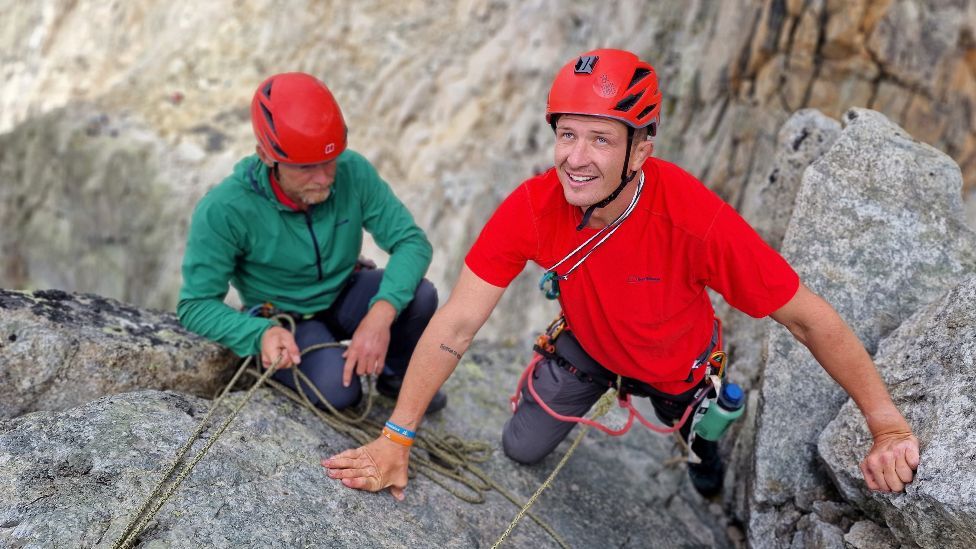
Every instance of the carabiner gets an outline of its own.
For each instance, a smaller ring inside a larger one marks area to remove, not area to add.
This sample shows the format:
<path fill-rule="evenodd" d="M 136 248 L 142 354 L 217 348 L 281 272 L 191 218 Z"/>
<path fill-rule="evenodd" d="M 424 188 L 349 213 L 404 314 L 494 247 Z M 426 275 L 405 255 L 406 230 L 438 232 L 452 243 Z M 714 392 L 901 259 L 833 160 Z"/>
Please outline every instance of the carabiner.
<path fill-rule="evenodd" d="M 546 298 L 550 300 L 554 300 L 558 298 L 560 292 L 558 283 L 559 277 L 554 271 L 548 271 L 543 274 L 539 284 L 539 289 L 544 291 Z M 551 284 L 547 289 L 546 285 L 547 283 Z"/>
<path fill-rule="evenodd" d="M 713 352 L 708 360 L 708 362 L 720 379 L 724 379 L 726 364 L 727 366 L 727 354 L 723 351 L 719 350 Z"/>

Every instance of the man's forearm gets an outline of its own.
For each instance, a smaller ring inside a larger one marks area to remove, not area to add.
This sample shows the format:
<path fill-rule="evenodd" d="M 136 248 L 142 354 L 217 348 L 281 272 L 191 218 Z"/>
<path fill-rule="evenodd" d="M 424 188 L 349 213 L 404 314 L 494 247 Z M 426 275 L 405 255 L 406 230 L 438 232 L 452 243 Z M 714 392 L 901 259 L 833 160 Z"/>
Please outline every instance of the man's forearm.
<path fill-rule="evenodd" d="M 389 328 L 395 320 L 398 313 L 397 309 L 388 301 L 383 299 L 381 299 L 374 302 L 366 314 L 372 318 L 375 318 L 377 322 L 383 324 L 387 328 Z"/>
<path fill-rule="evenodd" d="M 491 285 L 479 278 L 465 265 L 462 269 L 449 301 L 436 312 L 421 337 L 410 361 L 396 407 L 391 417 L 394 423 L 414 430 L 418 427 L 430 401 L 443 384 L 452 373 L 477 332 L 485 322 L 504 292 L 504 288 Z"/>
<path fill-rule="evenodd" d="M 261 336 L 268 327 L 275 325 L 274 321 L 258 317 L 251 317 L 228 306 L 218 299 L 205 299 L 183 299 L 178 303 L 177 312 L 180 322 L 187 330 L 227 346 L 239 356 L 246 356 L 259 353 Z"/>
<path fill-rule="evenodd" d="M 828 303 L 823 302 L 818 307 L 817 322 L 802 325 L 797 329 L 790 328 L 799 341 L 806 345 L 813 355 L 832 378 L 848 393 L 858 406 L 865 418 L 872 435 L 876 436 L 892 432 L 910 431 L 910 427 L 895 406 L 871 358 L 858 338 Z"/>
<path fill-rule="evenodd" d="M 447 314 L 443 308 L 436 313 L 419 341 L 409 364 L 398 400 L 390 421 L 414 431 L 419 425 L 424 413 L 432 398 L 453 372 L 470 343 L 472 335 L 460 335 L 449 328 L 451 324 L 446 318 Z"/>

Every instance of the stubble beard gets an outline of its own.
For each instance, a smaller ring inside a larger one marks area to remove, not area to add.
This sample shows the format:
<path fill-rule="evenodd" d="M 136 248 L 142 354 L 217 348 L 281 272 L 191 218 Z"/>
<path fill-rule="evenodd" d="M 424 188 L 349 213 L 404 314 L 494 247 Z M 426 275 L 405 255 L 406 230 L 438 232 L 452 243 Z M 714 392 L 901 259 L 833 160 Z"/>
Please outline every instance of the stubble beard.
<path fill-rule="evenodd" d="M 300 198 L 304 205 L 309 206 L 324 202 L 331 194 L 331 188 L 324 191 L 308 191 L 302 194 Z"/>

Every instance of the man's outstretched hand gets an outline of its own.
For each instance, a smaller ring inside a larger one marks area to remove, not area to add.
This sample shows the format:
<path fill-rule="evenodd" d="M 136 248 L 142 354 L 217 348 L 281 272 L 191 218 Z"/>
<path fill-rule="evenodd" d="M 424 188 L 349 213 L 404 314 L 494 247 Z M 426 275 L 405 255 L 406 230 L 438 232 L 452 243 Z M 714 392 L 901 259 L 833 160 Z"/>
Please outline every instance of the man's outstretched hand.
<path fill-rule="evenodd" d="M 368 444 L 359 448 L 347 450 L 338 454 L 322 460 L 321 464 L 330 478 L 339 479 L 345 487 L 373 492 L 389 488 L 392 496 L 400 502 L 404 499 L 404 490 L 408 481 L 407 468 L 409 457 L 409 447 L 400 445 L 381 436 Z"/>
<path fill-rule="evenodd" d="M 860 465 L 861 470 L 869 489 L 884 492 L 899 492 L 904 490 L 906 484 L 910 483 L 919 464 L 920 457 L 918 441 L 909 430 L 907 433 L 892 433 L 877 436 L 871 449 Z"/>

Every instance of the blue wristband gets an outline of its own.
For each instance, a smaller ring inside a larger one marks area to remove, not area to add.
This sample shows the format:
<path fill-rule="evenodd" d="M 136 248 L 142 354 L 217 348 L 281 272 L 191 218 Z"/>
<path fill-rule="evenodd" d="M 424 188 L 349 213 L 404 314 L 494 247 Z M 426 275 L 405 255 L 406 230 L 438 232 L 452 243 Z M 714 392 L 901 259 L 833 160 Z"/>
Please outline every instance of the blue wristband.
<path fill-rule="evenodd" d="M 407 429 L 396 424 L 391 421 L 387 421 L 385 426 L 395 432 L 401 435 L 412 439 L 416 437 L 416 433 Z"/>

